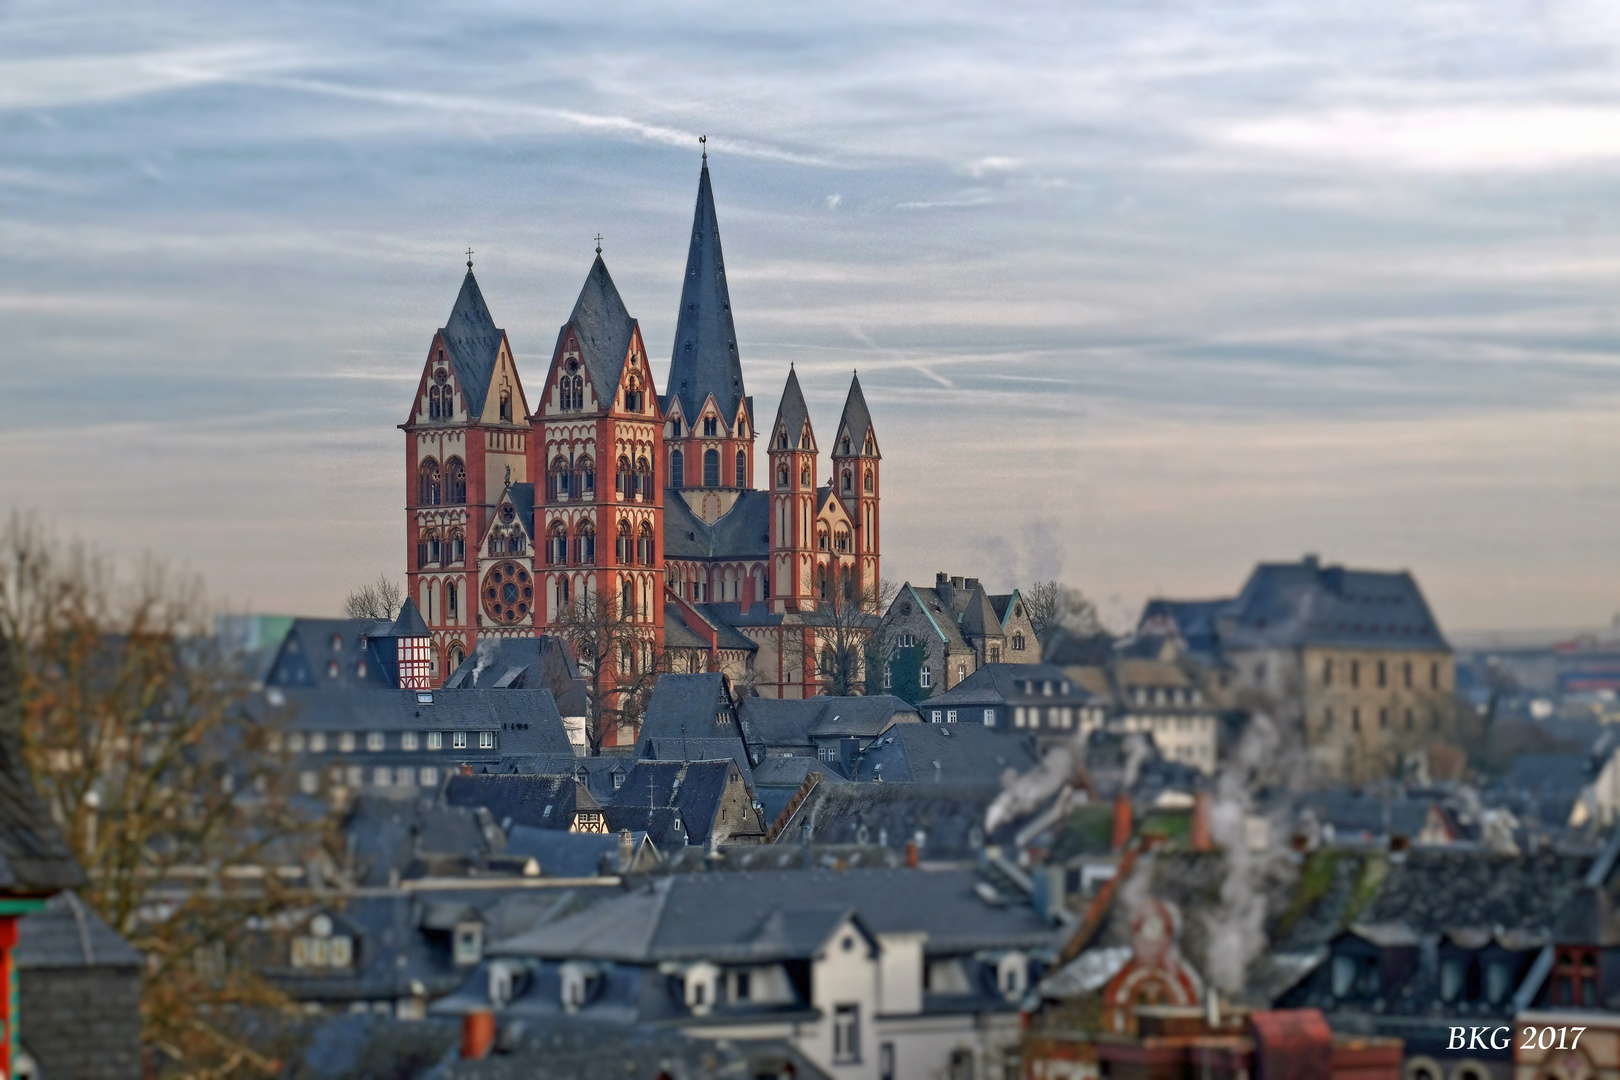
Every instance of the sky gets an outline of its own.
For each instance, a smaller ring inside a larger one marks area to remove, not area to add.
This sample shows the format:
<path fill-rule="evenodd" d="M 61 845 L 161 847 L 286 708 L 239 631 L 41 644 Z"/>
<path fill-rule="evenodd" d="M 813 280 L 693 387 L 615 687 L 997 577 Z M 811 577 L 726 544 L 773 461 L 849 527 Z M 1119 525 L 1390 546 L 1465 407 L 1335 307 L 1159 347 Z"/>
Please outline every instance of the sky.
<path fill-rule="evenodd" d="M 763 424 L 793 363 L 825 444 L 858 368 L 883 448 L 884 576 L 922 582 L 942 570 L 1005 587 L 1056 577 L 1087 591 L 1114 627 L 1130 626 L 1145 597 L 1233 594 L 1256 561 L 1300 558 L 1414 572 L 1446 630 L 1607 626 L 1620 603 L 1620 8 L 1594 0 L 1223 2 L 596 4 L 127 0 L 0 0 L 0 501 L 124 558 L 150 554 L 191 567 L 234 610 L 335 614 L 350 587 L 405 566 L 403 421 L 433 333 L 450 311 L 471 246 L 481 289 L 534 386 L 602 237 L 604 255 L 661 376 L 667 365 L 699 166 L 697 136 L 706 133 L 745 379 Z"/>

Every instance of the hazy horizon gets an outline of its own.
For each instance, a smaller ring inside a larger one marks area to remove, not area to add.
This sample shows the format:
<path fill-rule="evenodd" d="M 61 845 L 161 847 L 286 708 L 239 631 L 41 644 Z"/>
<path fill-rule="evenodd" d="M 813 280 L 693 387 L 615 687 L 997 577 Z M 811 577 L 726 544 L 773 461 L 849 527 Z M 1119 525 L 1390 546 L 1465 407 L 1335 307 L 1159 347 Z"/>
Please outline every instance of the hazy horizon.
<path fill-rule="evenodd" d="M 700 132 L 708 146 L 746 383 L 763 426 L 794 363 L 824 443 L 858 367 L 884 454 L 884 576 L 923 582 L 941 570 L 1004 587 L 1056 576 L 1088 591 L 1113 626 L 1129 625 L 1145 597 L 1233 595 L 1256 562 L 1300 558 L 1414 572 L 1447 632 L 1608 626 L 1620 606 L 1620 218 L 1613 209 L 1620 150 L 1620 12 L 1593 2 L 1311 5 L 1089 4 L 546 8 L 515 4 L 245 5 L 0 1 L 0 312 L 9 403 L 0 499 L 123 556 L 147 552 L 191 565 L 236 609 L 333 614 L 354 585 L 405 569 L 402 422 L 432 334 L 450 312 L 469 245 L 492 313 L 511 339 L 530 398 L 591 260 L 595 234 L 663 383 L 696 184 Z"/>

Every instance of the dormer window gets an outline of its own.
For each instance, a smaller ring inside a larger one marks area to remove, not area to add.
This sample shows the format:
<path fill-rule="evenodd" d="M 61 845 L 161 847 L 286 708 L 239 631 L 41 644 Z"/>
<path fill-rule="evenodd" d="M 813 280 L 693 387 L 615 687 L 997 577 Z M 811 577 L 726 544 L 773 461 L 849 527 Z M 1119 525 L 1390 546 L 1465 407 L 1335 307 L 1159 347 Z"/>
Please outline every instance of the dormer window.
<path fill-rule="evenodd" d="M 680 438 L 682 434 L 682 422 L 679 418 L 675 418 L 672 422 L 672 438 Z"/>
<path fill-rule="evenodd" d="M 784 430 L 779 431 L 777 438 L 777 445 L 778 449 L 787 450 L 789 447 L 787 432 Z"/>
<path fill-rule="evenodd" d="M 718 433 L 718 428 L 717 419 L 713 417 L 705 417 L 703 420 L 703 434 L 707 437 L 715 437 Z"/>

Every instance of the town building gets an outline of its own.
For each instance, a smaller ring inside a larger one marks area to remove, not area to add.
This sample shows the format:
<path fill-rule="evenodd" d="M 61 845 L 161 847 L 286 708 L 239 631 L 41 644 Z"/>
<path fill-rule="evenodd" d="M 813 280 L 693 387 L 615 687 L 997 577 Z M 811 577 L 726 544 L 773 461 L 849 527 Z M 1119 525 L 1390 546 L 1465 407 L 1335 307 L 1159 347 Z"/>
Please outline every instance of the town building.
<path fill-rule="evenodd" d="M 931 588 L 904 583 L 882 617 L 879 629 L 886 666 L 882 688 L 916 702 L 959 685 L 984 664 L 1035 664 L 1041 662 L 1041 647 L 1022 599 L 1016 590 L 1007 594 L 990 594 L 977 578 L 954 577 L 940 572 Z"/>
<path fill-rule="evenodd" d="M 496 326 L 470 264 L 447 323 L 433 335 L 406 423 L 407 588 L 431 631 L 430 671 L 436 682 L 463 663 L 482 639 L 534 637 L 585 611 L 610 611 L 623 644 L 606 660 L 618 671 L 721 669 L 766 696 L 810 697 L 823 685 L 827 613 L 849 607 L 859 620 L 869 617 L 879 581 L 881 452 L 859 380 L 853 379 L 830 445 L 833 475 L 819 477 L 818 442 L 796 373 L 790 370 L 776 418 L 761 432 L 745 385 L 706 157 L 702 169 L 665 393 L 656 394 L 644 340 L 598 252 L 531 400 L 521 382 L 507 334 Z M 634 743 L 634 723 L 608 733 L 607 746 Z M 766 461 L 756 461 L 763 433 Z"/>
<path fill-rule="evenodd" d="M 1185 652 L 1229 671 L 1232 699 L 1263 707 L 1300 728 L 1320 770 L 1332 778 L 1364 780 L 1392 774 L 1402 768 L 1409 755 L 1452 733 L 1455 676 L 1452 652 L 1411 573 L 1366 571 L 1324 565 L 1310 554 L 1298 563 L 1259 564 L 1235 599 L 1216 601 L 1149 601 L 1136 632 L 1143 637 L 1174 637 Z"/>

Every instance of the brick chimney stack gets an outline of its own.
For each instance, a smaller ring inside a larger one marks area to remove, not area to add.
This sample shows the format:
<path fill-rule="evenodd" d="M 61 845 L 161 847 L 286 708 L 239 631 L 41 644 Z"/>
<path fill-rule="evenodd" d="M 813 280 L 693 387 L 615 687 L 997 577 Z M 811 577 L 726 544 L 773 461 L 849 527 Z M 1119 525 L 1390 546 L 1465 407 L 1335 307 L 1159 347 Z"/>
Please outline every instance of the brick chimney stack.
<path fill-rule="evenodd" d="M 1116 797 L 1114 802 L 1111 838 L 1111 848 L 1116 851 L 1123 849 L 1130 839 L 1133 831 L 1133 811 L 1129 796 L 1123 789 Z"/>
<path fill-rule="evenodd" d="M 1212 850 L 1211 827 L 1211 809 L 1212 801 L 1210 793 L 1206 790 L 1201 790 L 1196 793 L 1190 824 L 1190 838 L 1191 846 L 1194 851 L 1205 852 Z"/>

